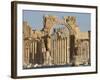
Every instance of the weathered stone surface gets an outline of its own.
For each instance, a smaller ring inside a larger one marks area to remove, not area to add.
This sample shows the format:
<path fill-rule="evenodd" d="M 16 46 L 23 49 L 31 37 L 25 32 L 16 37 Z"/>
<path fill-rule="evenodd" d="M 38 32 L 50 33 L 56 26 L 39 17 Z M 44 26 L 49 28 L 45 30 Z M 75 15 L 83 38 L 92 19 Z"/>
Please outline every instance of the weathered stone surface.
<path fill-rule="evenodd" d="M 34 66 L 49 65 L 63 65 L 69 64 L 69 65 L 73 64 L 79 66 L 81 64 L 85 65 L 86 64 L 91 63 L 89 62 L 90 60 L 90 35 L 89 37 L 90 33 L 88 32 L 81 32 L 76 22 L 76 17 L 74 16 L 64 16 L 64 19 L 59 19 L 57 16 L 47 15 L 45 16 L 44 17 L 44 24 L 43 29 L 39 31 L 35 30 L 32 30 L 32 29 L 27 22 L 23 22 L 23 44 L 24 50 L 23 55 L 23 64 L 26 66 L 31 65 L 30 67 Z M 51 36 L 50 32 L 51 28 L 53 28 L 55 24 L 61 25 L 59 24 L 66 26 L 64 27 L 68 29 L 68 32 L 64 32 L 67 30 L 63 29 L 59 30 L 55 32 Z M 46 54 L 47 53 L 49 54 Z"/>

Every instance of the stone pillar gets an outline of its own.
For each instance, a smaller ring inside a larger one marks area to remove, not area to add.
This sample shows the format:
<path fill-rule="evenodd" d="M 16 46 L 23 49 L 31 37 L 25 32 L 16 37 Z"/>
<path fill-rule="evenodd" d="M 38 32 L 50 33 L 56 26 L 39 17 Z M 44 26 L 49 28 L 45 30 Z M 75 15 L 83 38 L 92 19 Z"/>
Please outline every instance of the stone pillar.
<path fill-rule="evenodd" d="M 26 66 L 27 62 L 27 50 L 26 41 L 24 39 L 23 46 L 24 49 L 23 54 L 23 65 Z"/>
<path fill-rule="evenodd" d="M 90 59 L 91 53 L 90 55 L 91 51 L 91 43 L 90 45 L 91 39 L 91 31 L 88 31 L 89 43 L 89 64 L 91 64 L 91 57 Z"/>
<path fill-rule="evenodd" d="M 59 57 L 58 56 L 59 64 L 61 64 L 61 39 L 59 39 L 59 53 L 58 55 Z"/>
<path fill-rule="evenodd" d="M 57 44 L 58 40 L 56 38 L 55 43 L 55 62 L 57 65 L 57 58 L 58 60 L 57 55 L 57 50 L 58 52 L 57 48 Z"/>
<path fill-rule="evenodd" d="M 53 65 L 53 53 L 54 55 L 53 50 L 53 40 L 51 40 L 51 51 L 52 63 Z"/>
<path fill-rule="evenodd" d="M 30 42 L 30 46 L 29 57 L 29 63 L 32 64 L 33 62 L 33 56 L 32 58 L 33 54 L 33 46 L 32 42 Z"/>
<path fill-rule="evenodd" d="M 60 57 L 61 59 L 60 52 L 60 39 L 58 39 L 59 43 L 58 41 L 58 53 L 56 54 L 58 54 L 57 58 L 58 56 L 58 62 L 59 60 L 58 64 L 60 65 L 60 59 L 61 61 Z"/>
<path fill-rule="evenodd" d="M 38 41 L 34 40 L 34 57 L 35 55 L 34 59 L 34 63 L 37 64 L 37 42 Z"/>
<path fill-rule="evenodd" d="M 27 60 L 27 66 L 29 63 L 29 51 L 30 53 L 29 48 L 27 48 L 27 57 L 26 62 Z"/>
<path fill-rule="evenodd" d="M 37 51 L 37 41 L 35 41 L 34 44 L 34 52 L 36 55 Z"/>
<path fill-rule="evenodd" d="M 34 49 L 34 40 L 32 43 L 32 52 L 33 56 L 32 54 L 33 62 L 34 65 L 34 54 L 35 56 Z"/>
<path fill-rule="evenodd" d="M 73 61 L 75 60 L 73 60 L 75 55 L 75 50 L 74 52 L 75 46 L 75 37 L 72 33 L 70 36 L 70 62 L 74 64 L 74 62 Z"/>
<path fill-rule="evenodd" d="M 56 62 L 55 58 L 56 54 L 55 56 L 55 40 L 53 40 L 54 50 L 53 48 L 54 56 L 54 64 L 56 64 L 56 63 L 55 60 Z"/>
<path fill-rule="evenodd" d="M 53 61 L 55 65 L 55 40 L 53 40 Z"/>
<path fill-rule="evenodd" d="M 66 48 L 67 50 L 66 41 L 67 41 L 65 37 L 64 40 L 64 51 L 65 57 L 64 55 L 65 61 L 66 64 L 67 60 L 67 53 L 66 50 L 67 52 Z"/>
<path fill-rule="evenodd" d="M 70 36 L 66 37 L 67 43 L 67 45 L 66 43 L 67 49 L 66 48 L 67 51 L 67 64 L 71 63 L 70 62 L 70 41 L 69 37 Z"/>
<path fill-rule="evenodd" d="M 56 57 L 55 55 L 56 59 L 56 64 L 59 64 L 59 59 L 58 61 L 59 56 L 58 58 L 59 54 L 59 40 L 57 38 L 56 43 Z"/>
<path fill-rule="evenodd" d="M 61 45 L 62 43 L 61 48 L 62 52 L 61 50 L 62 57 L 62 64 L 65 64 L 65 60 L 64 55 L 65 57 L 64 49 L 65 51 L 64 42 L 64 38 L 62 38 L 61 43 L 62 41 Z"/>
<path fill-rule="evenodd" d="M 82 63 L 82 41 L 81 39 L 80 48 L 80 57 Z"/>

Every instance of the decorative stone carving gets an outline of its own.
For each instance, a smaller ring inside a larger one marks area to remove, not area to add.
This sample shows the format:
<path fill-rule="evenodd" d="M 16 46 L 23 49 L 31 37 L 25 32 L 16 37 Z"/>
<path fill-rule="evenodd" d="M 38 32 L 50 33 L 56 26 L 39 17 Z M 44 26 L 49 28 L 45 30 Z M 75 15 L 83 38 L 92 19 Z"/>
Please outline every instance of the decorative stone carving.
<path fill-rule="evenodd" d="M 79 67 L 80 63 L 84 63 L 81 60 L 85 57 L 81 56 L 83 55 L 82 52 L 81 48 L 84 49 L 81 47 L 82 45 L 81 39 L 82 40 L 89 40 L 88 32 L 82 33 L 84 32 L 80 32 L 80 30 L 76 23 L 76 17 L 74 16 L 64 16 L 64 19 L 59 19 L 58 17 L 50 15 L 46 15 L 45 17 L 44 15 L 44 25 L 43 29 L 39 31 L 35 30 L 32 30 L 32 29 L 28 24 L 26 21 L 23 25 L 24 28 L 23 32 L 24 36 L 24 62 L 26 66 L 29 65 L 30 65 L 30 54 L 32 54 L 33 58 L 32 56 L 33 61 L 31 61 L 31 65 L 32 63 L 35 67 L 38 66 L 44 65 L 61 64 L 69 64 L 73 63 L 70 61 L 73 61 L 74 65 L 78 65 Z M 66 34 L 67 33 L 62 33 L 65 31 L 60 32 L 62 31 L 53 32 L 55 33 L 55 36 L 51 36 L 50 31 L 56 24 L 58 24 L 63 25 L 68 28 L 69 32 L 69 34 L 65 36 L 62 34 Z M 33 57 L 36 56 L 38 55 L 38 58 L 40 58 L 42 59 L 38 59 L 38 63 L 37 63 L 36 59 L 37 57 Z M 87 51 L 88 57 L 87 61 L 88 60 L 90 56 L 89 55 L 89 51 Z M 89 49 L 89 41 L 88 44 L 87 48 Z M 53 41 L 52 38 L 50 37 L 55 37 Z M 27 42 L 29 45 L 25 45 Z M 43 44 L 42 44 L 41 39 L 43 42 Z M 53 45 L 53 49 L 52 47 L 51 45 Z M 31 44 L 33 45 L 30 46 L 30 44 Z M 39 49 L 37 48 L 42 47 Z M 85 62 L 89 63 L 88 61 Z M 52 40 L 52 44 L 51 41 L 51 39 Z M 84 48 L 85 49 L 87 50 L 88 49 Z M 39 65 L 40 62 L 41 65 Z M 44 45 L 45 46 L 41 46 L 43 45 Z M 44 48 L 44 52 L 43 50 Z M 53 60 L 53 64 L 52 62 Z M 36 64 L 34 64 L 35 62 Z"/>

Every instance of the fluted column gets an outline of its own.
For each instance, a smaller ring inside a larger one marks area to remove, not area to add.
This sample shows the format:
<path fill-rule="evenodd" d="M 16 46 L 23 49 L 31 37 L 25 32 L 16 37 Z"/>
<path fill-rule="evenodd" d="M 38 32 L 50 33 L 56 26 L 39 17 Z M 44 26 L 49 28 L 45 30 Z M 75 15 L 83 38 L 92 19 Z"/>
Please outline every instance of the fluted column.
<path fill-rule="evenodd" d="M 57 40 L 55 40 L 55 64 L 57 64 L 57 56 L 56 58 L 57 54 Z"/>
<path fill-rule="evenodd" d="M 56 54 L 55 52 L 56 56 L 55 55 L 56 59 L 56 64 L 58 64 L 58 58 L 59 50 L 58 52 L 59 47 L 58 44 L 59 42 L 57 38 L 56 43 Z"/>
<path fill-rule="evenodd" d="M 65 47 L 64 51 L 65 57 L 64 55 L 65 62 L 68 60 L 66 59 L 67 57 L 67 53 L 66 50 L 67 52 L 66 48 L 67 50 L 66 43 L 66 38 L 64 38 L 64 45 L 65 43 L 64 47 Z"/>
<path fill-rule="evenodd" d="M 62 40 L 62 64 L 65 64 L 65 51 L 64 53 L 65 49 L 65 47 L 64 44 L 65 46 L 64 41 L 64 37 Z"/>
<path fill-rule="evenodd" d="M 69 37 L 70 36 L 66 37 L 66 39 L 67 45 L 66 43 L 67 49 L 66 47 L 67 53 L 67 64 L 71 63 L 70 62 L 70 41 Z"/>
<path fill-rule="evenodd" d="M 64 49 L 63 45 L 64 41 L 63 43 L 63 37 L 61 40 L 61 64 L 64 64 Z"/>
<path fill-rule="evenodd" d="M 54 65 L 55 63 L 55 40 L 53 41 L 54 49 L 53 48 L 54 56 L 53 54 L 54 57 Z"/>
<path fill-rule="evenodd" d="M 29 48 L 27 48 L 27 64 L 29 64 L 29 52 L 30 52 Z"/>
<path fill-rule="evenodd" d="M 60 63 L 60 40 L 58 38 L 57 42 L 58 41 L 57 45 L 58 43 L 58 47 L 57 50 L 58 48 L 57 59 L 59 65 Z"/>
<path fill-rule="evenodd" d="M 34 40 L 32 43 L 32 52 L 33 56 L 32 54 L 33 62 L 34 65 L 34 53 L 35 55 L 34 50 Z"/>
<path fill-rule="evenodd" d="M 34 44 L 34 52 L 36 55 L 37 51 L 37 41 L 35 41 Z"/>
<path fill-rule="evenodd" d="M 62 49 L 63 51 L 62 44 L 62 38 L 61 40 L 61 45 L 60 43 L 61 52 L 60 50 L 61 61 L 60 59 L 61 63 L 59 64 L 63 64 L 62 60 L 63 62 L 63 56 Z"/>

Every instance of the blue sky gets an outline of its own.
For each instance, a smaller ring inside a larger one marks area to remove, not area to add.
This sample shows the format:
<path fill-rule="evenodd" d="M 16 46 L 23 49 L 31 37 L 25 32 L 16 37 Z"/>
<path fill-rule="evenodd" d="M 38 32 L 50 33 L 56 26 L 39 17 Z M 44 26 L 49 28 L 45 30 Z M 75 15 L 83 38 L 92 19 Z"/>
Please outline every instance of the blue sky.
<path fill-rule="evenodd" d="M 43 28 L 43 16 L 46 15 L 53 15 L 59 17 L 61 19 L 63 19 L 64 16 L 76 16 L 77 23 L 79 27 L 82 32 L 86 32 L 91 29 L 90 28 L 91 24 L 90 26 L 91 22 L 90 24 L 91 17 L 90 13 L 80 13 L 66 12 L 60 12 L 46 11 L 41 11 L 27 10 L 23 10 L 23 21 L 27 21 L 32 28 L 33 29 L 38 29 L 39 30 Z"/>

